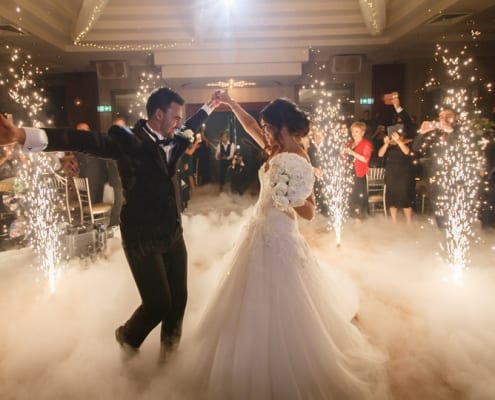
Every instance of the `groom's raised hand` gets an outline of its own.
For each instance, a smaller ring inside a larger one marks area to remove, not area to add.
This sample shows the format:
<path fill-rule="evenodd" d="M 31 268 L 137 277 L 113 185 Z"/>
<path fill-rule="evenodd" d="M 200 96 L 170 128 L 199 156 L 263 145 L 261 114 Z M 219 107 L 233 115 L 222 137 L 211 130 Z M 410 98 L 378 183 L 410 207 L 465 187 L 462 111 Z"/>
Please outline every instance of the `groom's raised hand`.
<path fill-rule="evenodd" d="M 25 131 L 23 128 L 19 128 L 15 127 L 13 123 L 2 114 L 0 114 L 0 145 L 5 145 L 17 142 L 17 143 L 24 144 L 25 138 Z"/>

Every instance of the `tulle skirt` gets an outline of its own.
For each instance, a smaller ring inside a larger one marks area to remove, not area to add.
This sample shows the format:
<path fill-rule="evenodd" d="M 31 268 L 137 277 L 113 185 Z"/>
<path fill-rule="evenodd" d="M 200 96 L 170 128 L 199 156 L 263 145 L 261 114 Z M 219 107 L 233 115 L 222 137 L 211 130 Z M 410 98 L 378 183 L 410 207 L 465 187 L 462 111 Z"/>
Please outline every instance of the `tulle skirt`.
<path fill-rule="evenodd" d="M 296 219 L 273 208 L 262 216 L 254 216 L 244 230 L 235 247 L 229 254 L 229 267 L 204 314 L 193 338 L 183 343 L 177 355 L 178 367 L 180 374 L 180 399 L 254 399 L 258 400 L 271 399 L 387 399 L 386 381 L 383 366 L 385 357 L 376 350 L 353 322 L 358 310 L 357 290 L 346 276 L 327 266 L 320 265 L 299 232 Z"/>

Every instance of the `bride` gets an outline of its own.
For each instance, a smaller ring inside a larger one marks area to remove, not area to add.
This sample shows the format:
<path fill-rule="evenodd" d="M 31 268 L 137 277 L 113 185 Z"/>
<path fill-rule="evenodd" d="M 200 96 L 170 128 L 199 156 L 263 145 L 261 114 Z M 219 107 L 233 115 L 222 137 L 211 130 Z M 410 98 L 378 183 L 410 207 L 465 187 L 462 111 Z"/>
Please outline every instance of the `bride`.
<path fill-rule="evenodd" d="M 367 339 L 352 322 L 357 312 L 357 296 L 354 288 L 346 278 L 321 267 L 298 230 L 297 217 L 312 219 L 315 211 L 315 202 L 311 193 L 314 179 L 307 155 L 300 145 L 300 139 L 308 134 L 310 123 L 308 116 L 291 101 L 284 99 L 274 100 L 260 112 L 261 125 L 225 92 L 220 95 L 223 103 L 228 104 L 245 129 L 267 153 L 268 159 L 259 172 L 261 191 L 252 216 L 231 253 L 230 267 L 206 310 L 201 322 L 192 347 L 184 346 L 177 356 L 180 360 L 182 352 L 191 353 L 192 361 L 181 398 L 230 399 L 284 399 L 355 399 L 388 398 L 383 368 L 383 356 L 368 343 Z"/>

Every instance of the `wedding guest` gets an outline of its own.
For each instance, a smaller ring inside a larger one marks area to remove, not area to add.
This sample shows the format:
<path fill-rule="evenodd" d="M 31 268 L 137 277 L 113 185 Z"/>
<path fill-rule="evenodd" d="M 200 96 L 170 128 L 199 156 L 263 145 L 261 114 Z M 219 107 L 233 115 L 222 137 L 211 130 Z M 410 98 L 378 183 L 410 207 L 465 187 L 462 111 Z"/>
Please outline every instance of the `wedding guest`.
<path fill-rule="evenodd" d="M 351 124 L 350 130 L 351 130 L 352 139 L 344 150 L 344 153 L 353 157 L 353 184 L 349 200 L 349 211 L 351 217 L 360 219 L 365 217 L 368 213 L 368 195 L 366 181 L 366 175 L 368 171 L 370 159 L 373 151 L 373 146 L 371 142 L 364 138 L 366 131 L 366 123 L 359 121 Z"/>
<path fill-rule="evenodd" d="M 235 152 L 235 144 L 230 142 L 230 134 L 228 131 L 224 131 L 221 135 L 221 142 L 217 146 L 216 151 L 215 158 L 220 161 L 219 174 L 219 181 L 220 191 L 222 191 L 225 183 L 229 166 L 230 165 Z"/>
<path fill-rule="evenodd" d="M 201 135 L 196 134 L 194 141 L 185 151 L 181 161 L 181 175 L 185 182 L 189 187 L 189 195 L 191 198 L 194 194 L 196 186 L 195 182 L 194 171 L 194 153 L 196 152 L 201 141 Z"/>
<path fill-rule="evenodd" d="M 198 139 L 199 143 L 197 148 L 193 155 L 194 167 L 194 171 L 196 178 L 196 182 L 198 186 L 210 183 L 211 181 L 211 174 L 212 152 L 211 144 L 208 138 L 205 133 L 206 127 L 204 123 L 196 135 Z"/>
<path fill-rule="evenodd" d="M 245 163 L 242 155 L 239 150 L 235 152 L 232 162 L 229 168 L 230 169 L 231 183 L 231 192 L 241 195 L 246 191 L 248 184 L 246 177 Z"/>
<path fill-rule="evenodd" d="M 385 158 L 385 171 L 386 199 L 385 203 L 389 208 L 391 219 L 395 224 L 397 220 L 398 209 L 402 209 L 408 225 L 412 222 L 413 209 L 413 205 L 415 198 L 415 181 L 413 161 L 409 145 L 413 141 L 406 136 L 402 136 L 397 132 L 393 132 L 392 136 L 385 136 L 383 145 L 379 148 L 378 156 Z"/>
<path fill-rule="evenodd" d="M 415 199 L 415 171 L 410 146 L 416 133 L 412 131 L 412 122 L 407 112 L 401 106 L 398 92 L 392 98 L 391 102 L 402 124 L 402 128 L 397 124 L 397 130 L 384 137 L 383 144 L 378 151 L 378 156 L 385 159 L 385 182 L 386 186 L 385 199 L 386 204 L 389 208 L 391 219 L 395 224 L 397 221 L 397 217 L 398 209 L 402 209 L 408 225 L 412 222 L 413 206 Z"/>
<path fill-rule="evenodd" d="M 456 141 L 459 140 L 461 133 L 457 121 L 457 114 L 453 108 L 446 106 L 440 110 L 438 117 L 438 121 L 423 121 L 413 142 L 412 149 L 416 154 L 422 157 L 422 163 L 426 180 L 428 184 L 428 195 L 431 197 L 437 226 L 442 229 L 446 227 L 446 210 L 447 204 L 440 200 L 442 189 L 439 185 L 439 174 L 441 174 L 443 169 L 443 161 L 444 157 L 448 157 Z"/>
<path fill-rule="evenodd" d="M 328 205 L 326 200 L 326 196 L 324 188 L 325 186 L 323 178 L 323 154 L 322 152 L 323 136 L 319 130 L 313 129 L 309 139 L 309 145 L 307 151 L 314 172 L 315 178 L 314 192 L 316 203 L 316 210 L 321 214 L 327 216 L 329 215 Z"/>

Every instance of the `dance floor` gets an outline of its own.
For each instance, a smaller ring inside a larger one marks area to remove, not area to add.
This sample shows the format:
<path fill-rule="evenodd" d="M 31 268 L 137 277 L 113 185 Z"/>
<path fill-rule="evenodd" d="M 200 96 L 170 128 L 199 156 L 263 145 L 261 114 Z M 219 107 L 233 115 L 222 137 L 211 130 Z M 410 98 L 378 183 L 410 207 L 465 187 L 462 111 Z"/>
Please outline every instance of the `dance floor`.
<path fill-rule="evenodd" d="M 440 246 L 444 239 L 443 234 L 424 217 L 416 216 L 413 226 L 394 225 L 380 214 L 361 222 L 348 221 L 345 225 L 340 248 L 335 245 L 335 237 L 321 217 L 311 222 L 301 221 L 301 231 L 324 266 L 345 271 L 357 282 L 361 297 L 359 320 L 362 329 L 374 344 L 388 355 L 387 369 L 393 397 L 397 399 L 495 399 L 495 233 L 477 230 L 477 240 L 472 244 L 470 268 L 464 272 L 461 284 L 455 283 Z M 154 331 L 144 344 L 138 356 L 126 361 L 114 339 L 114 329 L 128 318 L 140 301 L 117 236 L 109 240 L 106 255 L 93 262 L 89 259 L 72 260 L 64 265 L 57 280 L 55 293 L 51 293 L 47 279 L 36 266 L 36 261 L 30 249 L 11 250 L 0 253 L 0 399 L 166 399 L 171 383 L 157 361 L 159 345 L 158 329 Z M 189 253 L 189 301 L 183 335 L 191 335 L 209 297 L 228 266 L 221 260 L 232 246 L 244 220 L 249 216 L 255 198 L 213 194 L 201 191 L 190 203 L 184 218 L 184 230 Z"/>

